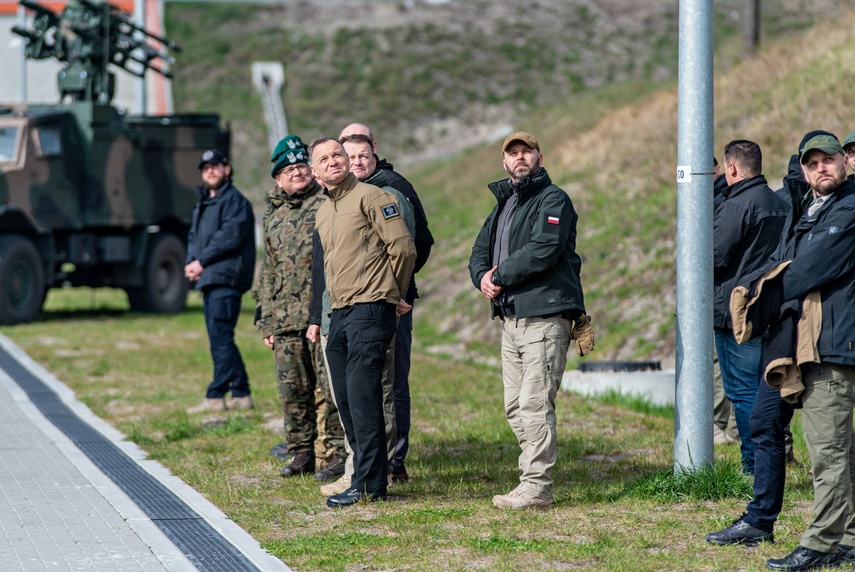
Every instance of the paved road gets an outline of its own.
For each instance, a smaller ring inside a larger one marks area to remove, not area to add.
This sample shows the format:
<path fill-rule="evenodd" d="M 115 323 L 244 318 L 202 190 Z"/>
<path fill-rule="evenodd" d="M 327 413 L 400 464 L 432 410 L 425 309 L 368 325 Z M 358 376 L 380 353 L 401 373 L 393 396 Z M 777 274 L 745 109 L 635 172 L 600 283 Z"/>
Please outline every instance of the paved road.
<path fill-rule="evenodd" d="M 142 452 L 75 399 L 72 392 L 31 360 L 6 338 L 0 335 L 0 570 L 9 571 L 170 571 L 291 571 L 288 567 L 261 549 L 257 542 L 199 494 L 155 462 L 146 460 Z"/>

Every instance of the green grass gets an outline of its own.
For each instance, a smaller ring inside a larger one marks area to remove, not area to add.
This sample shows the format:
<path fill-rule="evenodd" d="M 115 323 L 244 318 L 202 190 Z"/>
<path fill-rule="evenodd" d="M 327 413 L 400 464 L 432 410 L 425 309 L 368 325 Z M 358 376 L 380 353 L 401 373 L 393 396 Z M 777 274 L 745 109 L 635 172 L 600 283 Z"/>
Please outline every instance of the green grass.
<path fill-rule="evenodd" d="M 784 510 L 776 534 L 779 543 L 752 550 L 712 547 L 703 541 L 705 533 L 725 526 L 745 508 L 748 484 L 738 470 L 738 446 L 718 446 L 714 467 L 693 476 L 672 473 L 674 410 L 612 393 L 592 398 L 562 392 L 558 396 L 558 462 L 554 471 L 556 503 L 549 511 L 510 512 L 493 509 L 489 499 L 516 486 L 518 447 L 503 414 L 500 371 L 494 366 L 463 363 L 415 352 L 412 371 L 413 429 L 409 461 L 410 483 L 391 488 L 391 500 L 341 511 L 328 510 L 312 476 L 284 480 L 278 476 L 281 465 L 267 453 L 282 437 L 267 427 L 280 418 L 272 357 L 251 325 L 251 304 L 247 296 L 236 336 L 249 371 L 257 409 L 211 416 L 187 416 L 183 410 L 200 400 L 211 369 L 199 297 L 191 294 L 188 311 L 168 317 L 130 313 L 120 291 L 97 291 L 94 300 L 87 290 L 52 291 L 41 320 L 0 330 L 74 390 L 80 399 L 166 467 L 202 493 L 269 550 L 295 570 L 345 571 L 357 569 L 460 570 L 477 568 L 506 571 L 561 568 L 623 571 L 762 569 L 765 558 L 779 556 L 795 545 L 809 518 L 812 492 L 806 468 L 789 470 Z M 806 455 L 797 414 L 794 430 L 798 457 L 804 462 Z"/>

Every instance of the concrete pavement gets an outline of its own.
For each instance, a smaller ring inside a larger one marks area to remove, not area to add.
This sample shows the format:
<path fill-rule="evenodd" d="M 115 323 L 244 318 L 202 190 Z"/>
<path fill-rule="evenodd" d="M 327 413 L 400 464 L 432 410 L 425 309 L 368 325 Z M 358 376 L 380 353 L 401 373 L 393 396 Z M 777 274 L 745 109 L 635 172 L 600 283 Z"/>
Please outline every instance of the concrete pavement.
<path fill-rule="evenodd" d="M 74 398 L 73 393 L 5 337 L 0 335 L 0 570 L 7 571 L 170 571 L 291 571 L 287 566 L 261 549 L 256 541 L 199 494 L 156 462 L 147 460 L 144 453 Z"/>

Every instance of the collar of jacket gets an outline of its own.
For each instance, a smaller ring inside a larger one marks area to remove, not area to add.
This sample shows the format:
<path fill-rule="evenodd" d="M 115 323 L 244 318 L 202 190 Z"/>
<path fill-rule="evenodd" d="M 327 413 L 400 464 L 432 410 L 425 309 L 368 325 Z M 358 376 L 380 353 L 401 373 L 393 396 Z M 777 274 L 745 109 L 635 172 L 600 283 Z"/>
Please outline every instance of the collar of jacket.
<path fill-rule="evenodd" d="M 392 164 L 388 162 L 385 158 L 383 159 L 379 159 L 376 154 L 374 156 L 377 161 L 376 171 L 385 170 L 395 170 Z"/>
<path fill-rule="evenodd" d="M 840 186 L 831 193 L 825 196 L 825 200 L 822 208 L 816 218 L 816 220 L 822 218 L 823 214 L 829 212 L 832 205 L 838 200 L 855 192 L 855 181 L 852 179 L 847 177 Z M 809 199 L 813 199 L 812 192 Z M 805 214 L 803 213 L 803 219 L 805 218 Z M 805 208 L 805 213 L 807 212 L 807 208 Z"/>
<path fill-rule="evenodd" d="M 552 182 L 545 168 L 541 167 L 536 173 L 523 182 L 521 186 L 516 188 L 520 202 L 524 202 L 528 198 L 544 188 L 552 184 Z M 505 203 L 514 191 L 509 179 L 504 179 L 489 184 L 488 187 L 495 196 L 500 204 Z"/>
<path fill-rule="evenodd" d="M 726 188 L 724 192 L 725 200 L 728 200 L 756 186 L 768 186 L 765 178 L 762 174 L 751 178 L 743 179 L 732 185 Z"/>
<path fill-rule="evenodd" d="M 295 209 L 301 207 L 304 200 L 309 197 L 320 191 L 320 185 L 314 180 L 304 189 L 289 196 L 280 186 L 276 185 L 268 192 L 267 197 L 269 204 L 275 209 L 287 202 L 290 208 Z"/>
<path fill-rule="evenodd" d="M 388 186 L 388 177 L 386 173 L 382 170 L 380 168 L 376 168 L 373 174 L 363 182 L 382 188 Z"/>
<path fill-rule="evenodd" d="M 348 173 L 348 174 L 339 185 L 325 189 L 325 194 L 331 198 L 334 202 L 340 200 L 357 185 L 358 181 L 353 173 Z"/>

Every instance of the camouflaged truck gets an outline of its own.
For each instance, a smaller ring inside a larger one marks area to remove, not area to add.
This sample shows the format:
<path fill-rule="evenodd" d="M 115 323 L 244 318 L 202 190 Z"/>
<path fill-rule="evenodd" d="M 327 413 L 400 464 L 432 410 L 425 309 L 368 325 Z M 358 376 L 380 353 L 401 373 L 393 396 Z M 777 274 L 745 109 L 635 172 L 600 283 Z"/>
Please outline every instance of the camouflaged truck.
<path fill-rule="evenodd" d="M 60 104 L 0 107 L 0 325 L 31 321 L 38 316 L 48 288 L 64 285 L 125 288 L 132 310 L 150 312 L 177 312 L 185 307 L 188 285 L 183 272 L 190 219 L 197 196 L 193 189 L 200 181 L 197 161 L 205 149 L 216 148 L 228 154 L 231 135 L 216 115 L 129 116 L 110 104 L 114 80 L 106 65 L 118 65 L 140 76 L 150 69 L 167 75 L 163 67 L 154 67 L 153 60 L 168 57 L 151 47 L 151 40 L 169 41 L 146 33 L 130 23 L 129 16 L 109 4 L 84 0 L 69 3 L 60 15 L 27 0 L 21 2 L 36 13 L 32 29 L 13 29 L 27 39 L 27 57 L 37 58 L 54 57 L 66 63 L 58 78 L 62 100 Z M 139 64 L 136 73 L 131 68 L 131 63 Z"/>

